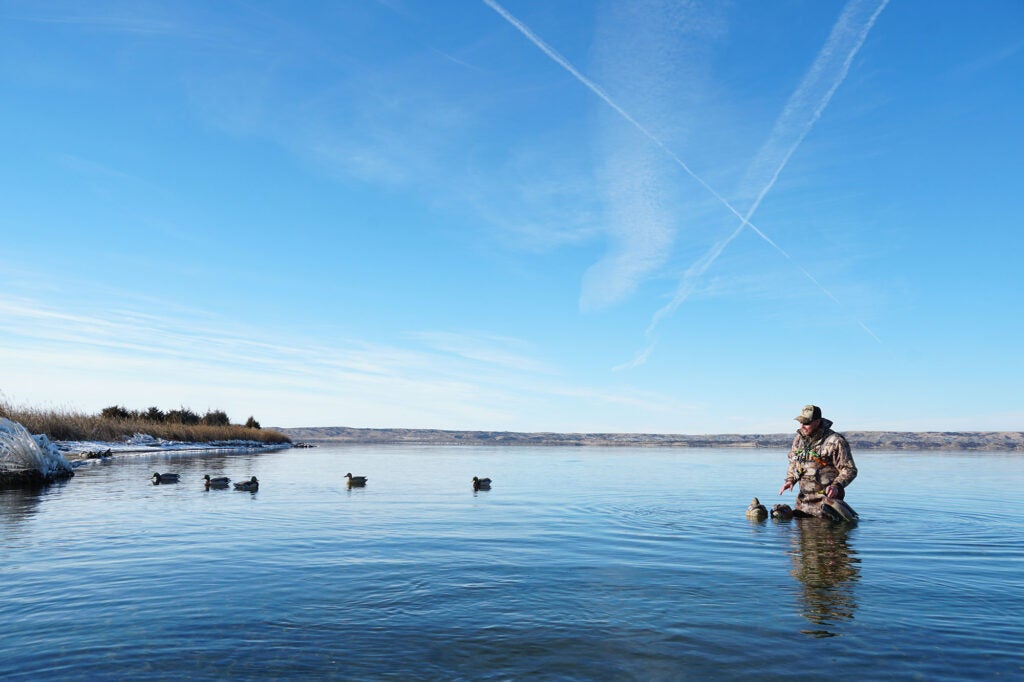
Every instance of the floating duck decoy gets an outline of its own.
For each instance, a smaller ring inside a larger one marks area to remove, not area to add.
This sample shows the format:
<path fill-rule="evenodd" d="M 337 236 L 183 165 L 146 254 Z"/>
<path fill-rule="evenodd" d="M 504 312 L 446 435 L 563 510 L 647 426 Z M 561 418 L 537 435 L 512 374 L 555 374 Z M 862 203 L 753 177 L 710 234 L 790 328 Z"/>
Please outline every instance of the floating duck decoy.
<path fill-rule="evenodd" d="M 765 506 L 761 504 L 757 497 L 754 497 L 746 512 L 747 518 L 754 520 L 765 520 L 768 516 L 768 512 Z"/>
<path fill-rule="evenodd" d="M 787 520 L 792 519 L 794 514 L 792 509 L 788 504 L 781 503 L 773 505 L 770 511 L 770 517 L 774 519 Z"/>
<path fill-rule="evenodd" d="M 173 473 L 154 473 L 151 478 L 154 485 L 172 483 L 178 483 L 181 475 Z"/>
<path fill-rule="evenodd" d="M 368 480 L 366 476 L 354 476 L 350 473 L 347 473 L 344 477 L 348 479 L 347 485 L 350 487 L 362 487 L 366 485 L 367 480 Z"/>
<path fill-rule="evenodd" d="M 256 476 L 252 476 L 250 480 L 247 481 L 237 482 L 233 484 L 235 490 L 255 492 L 259 487 L 259 483 Z"/>
<path fill-rule="evenodd" d="M 203 476 L 205 483 L 205 488 L 211 488 L 221 489 L 229 487 L 230 479 L 227 477 L 210 477 L 208 474 Z"/>
<path fill-rule="evenodd" d="M 491 484 L 491 478 L 481 478 L 474 476 L 472 479 L 472 484 L 474 491 L 485 490 L 490 490 Z"/>

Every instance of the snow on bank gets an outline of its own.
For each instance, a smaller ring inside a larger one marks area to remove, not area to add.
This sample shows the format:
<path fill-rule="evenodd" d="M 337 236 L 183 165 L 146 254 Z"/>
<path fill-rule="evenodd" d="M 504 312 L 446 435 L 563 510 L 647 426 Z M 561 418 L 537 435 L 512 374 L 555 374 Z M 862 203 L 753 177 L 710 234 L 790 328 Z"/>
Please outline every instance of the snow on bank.
<path fill-rule="evenodd" d="M 291 447 L 291 443 L 270 444 L 259 441 L 243 440 L 226 440 L 206 442 L 185 442 L 160 439 L 146 434 L 138 433 L 122 442 L 88 441 L 58 441 L 54 444 L 58 450 L 66 454 L 72 461 L 72 466 L 76 467 L 101 460 L 107 457 L 118 456 L 139 455 L 170 452 L 186 453 L 191 452 L 208 454 L 214 452 L 248 452 L 278 450 Z"/>
<path fill-rule="evenodd" d="M 270 451 L 293 447 L 291 443 L 270 444 L 251 440 L 226 440 L 207 442 L 187 442 L 163 440 L 146 434 L 137 434 L 121 442 L 89 441 L 50 441 L 46 435 L 32 435 L 19 423 L 0 417 L 0 483 L 17 485 L 44 483 L 74 476 L 74 469 L 84 464 L 90 464 L 115 456 L 141 455 L 167 452 L 204 454 L 232 452 L 236 453 Z"/>

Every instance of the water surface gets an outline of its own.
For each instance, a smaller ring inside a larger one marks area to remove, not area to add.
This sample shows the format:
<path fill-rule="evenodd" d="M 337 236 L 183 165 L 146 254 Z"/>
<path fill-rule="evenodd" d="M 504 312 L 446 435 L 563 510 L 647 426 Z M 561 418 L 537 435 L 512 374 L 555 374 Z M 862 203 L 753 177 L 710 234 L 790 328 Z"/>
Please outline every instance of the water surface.
<path fill-rule="evenodd" d="M 846 498 L 863 516 L 853 528 L 816 521 L 750 523 L 742 513 L 753 494 L 772 504 L 786 469 L 783 451 L 722 449 L 403 447 L 335 447 L 228 456 L 158 456 L 83 467 L 72 481 L 39 490 L 0 490 L 0 678 L 14 679 L 200 679 L 591 680 L 780 679 L 806 674 L 864 679 L 1024 679 L 1024 516 L 1013 493 L 1024 488 L 1023 455 L 1000 453 L 855 453 L 861 474 Z M 203 490 L 203 473 L 261 480 L 258 493 Z M 153 486 L 148 477 L 155 471 L 178 471 L 182 484 Z M 347 490 L 342 477 L 348 471 L 371 479 L 364 489 Z M 475 475 L 494 478 L 493 490 L 473 493 L 469 480 Z"/>

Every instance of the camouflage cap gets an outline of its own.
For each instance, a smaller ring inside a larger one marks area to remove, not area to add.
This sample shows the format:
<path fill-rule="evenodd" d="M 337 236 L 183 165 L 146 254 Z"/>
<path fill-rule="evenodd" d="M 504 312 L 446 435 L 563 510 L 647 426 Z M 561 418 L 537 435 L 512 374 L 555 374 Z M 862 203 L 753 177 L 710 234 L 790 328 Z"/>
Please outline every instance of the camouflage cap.
<path fill-rule="evenodd" d="M 794 419 L 802 424 L 808 424 L 817 419 L 821 419 L 822 415 L 820 407 L 808 404 L 804 407 L 800 415 Z"/>

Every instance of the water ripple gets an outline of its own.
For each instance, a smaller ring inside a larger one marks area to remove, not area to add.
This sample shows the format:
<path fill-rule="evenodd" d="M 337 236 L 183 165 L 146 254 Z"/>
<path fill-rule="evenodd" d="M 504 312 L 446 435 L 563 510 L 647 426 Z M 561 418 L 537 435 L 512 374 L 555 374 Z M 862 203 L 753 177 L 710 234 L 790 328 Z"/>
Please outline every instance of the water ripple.
<path fill-rule="evenodd" d="M 852 679 L 872 679 L 884 668 L 889 679 L 1021 677 L 1024 593 L 1018 570 L 1024 558 L 1024 522 L 1009 503 L 994 503 L 958 485 L 958 460 L 936 455 L 901 463 L 929 493 L 916 498 L 879 473 L 891 462 L 864 457 L 855 501 L 863 521 L 852 529 L 814 521 L 750 522 L 743 516 L 750 490 L 767 484 L 708 475 L 708 468 L 764 472 L 763 452 L 604 450 L 428 448 L 324 449 L 190 460 L 153 460 L 87 468 L 68 485 L 28 493 L 0 492 L 4 600 L 0 601 L 0 676 L 7 680 L 124 678 L 152 680 L 258 678 L 449 680 L 565 680 L 781 679 L 792 674 L 793 661 L 823 656 Z M 260 492 L 204 491 L 199 481 L 204 472 L 261 478 Z M 1020 458 L 972 459 L 1015 490 L 1024 482 Z M 148 474 L 173 467 L 183 474 L 177 486 L 151 486 Z M 370 475 L 367 488 L 349 492 L 339 475 L 350 469 Z M 473 495 L 468 478 L 481 473 L 495 479 L 493 490 Z M 537 484 L 549 480 L 573 480 L 568 490 Z M 637 472 L 628 483 L 616 473 Z"/>

